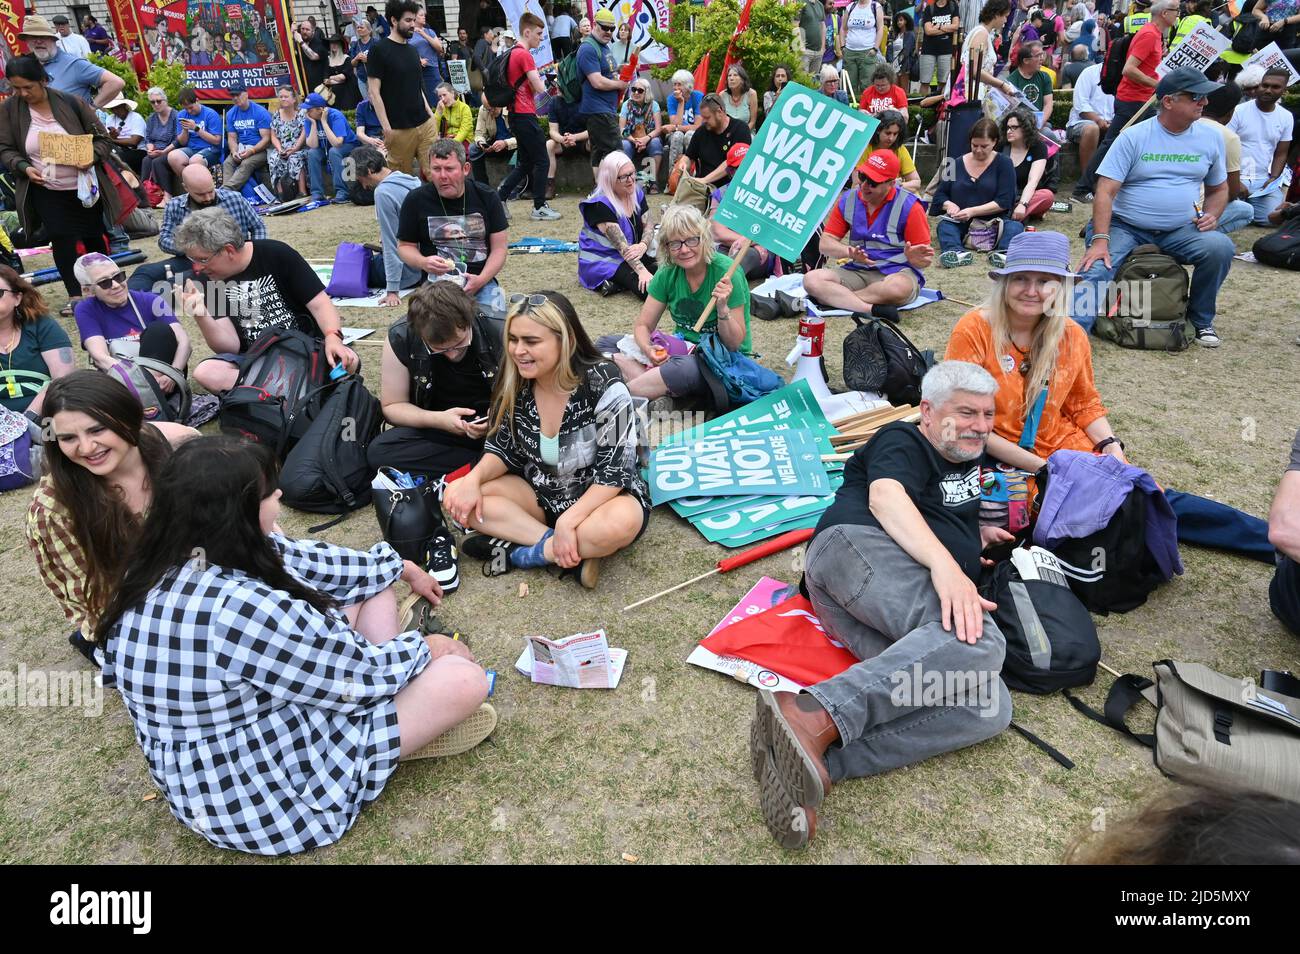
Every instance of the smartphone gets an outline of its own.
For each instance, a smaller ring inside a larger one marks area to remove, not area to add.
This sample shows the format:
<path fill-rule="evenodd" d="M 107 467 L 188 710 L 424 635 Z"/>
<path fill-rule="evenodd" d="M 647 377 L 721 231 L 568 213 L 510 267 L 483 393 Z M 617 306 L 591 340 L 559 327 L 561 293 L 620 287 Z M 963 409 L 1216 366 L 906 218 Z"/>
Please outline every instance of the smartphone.
<path fill-rule="evenodd" d="M 476 426 L 484 423 L 488 421 L 488 415 L 484 415 L 467 422 L 471 425 Z"/>

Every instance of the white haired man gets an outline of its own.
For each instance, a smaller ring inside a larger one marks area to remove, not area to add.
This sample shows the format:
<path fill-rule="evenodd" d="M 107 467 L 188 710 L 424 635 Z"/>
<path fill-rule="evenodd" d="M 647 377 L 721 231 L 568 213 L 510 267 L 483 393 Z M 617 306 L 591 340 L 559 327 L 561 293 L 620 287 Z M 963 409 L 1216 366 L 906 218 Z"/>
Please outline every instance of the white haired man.
<path fill-rule="evenodd" d="M 760 692 L 751 738 L 751 757 L 765 823 L 784 848 L 803 847 L 815 834 L 817 809 L 833 782 L 877 774 L 988 739 L 1010 724 L 1012 700 L 999 678 L 1006 641 L 988 613 L 997 606 L 981 598 L 975 584 L 984 548 L 1012 539 L 1007 530 L 979 526 L 980 461 L 993 428 L 997 382 L 986 370 L 968 362 L 945 361 L 932 368 L 923 379 L 920 424 L 888 424 L 849 460 L 834 502 L 821 519 L 807 551 L 803 586 L 824 629 L 862 661 L 799 694 Z M 943 686 L 942 693 L 918 692 L 920 686 Z"/>

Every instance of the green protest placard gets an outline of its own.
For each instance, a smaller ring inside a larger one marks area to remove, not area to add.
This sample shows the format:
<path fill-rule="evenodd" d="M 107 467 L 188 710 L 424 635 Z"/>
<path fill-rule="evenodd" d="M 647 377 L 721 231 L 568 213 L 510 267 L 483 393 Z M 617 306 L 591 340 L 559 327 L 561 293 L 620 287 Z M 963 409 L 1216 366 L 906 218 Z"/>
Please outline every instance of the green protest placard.
<path fill-rule="evenodd" d="M 788 83 L 766 118 L 756 139 L 729 185 L 714 218 L 743 237 L 789 260 L 797 260 L 836 200 L 859 157 L 864 152 L 879 121 L 796 83 Z"/>
<path fill-rule="evenodd" d="M 732 510 L 710 513 L 690 521 L 708 542 L 719 542 L 724 539 L 746 535 L 761 529 L 823 512 L 834 500 L 835 492 L 842 483 L 842 476 L 831 481 L 831 493 L 821 496 L 801 496 L 767 497 Z"/>
<path fill-rule="evenodd" d="M 806 380 L 800 380 L 705 423 L 665 437 L 660 446 L 668 446 L 686 443 L 703 438 L 735 433 L 753 433 L 764 430 L 797 428 L 810 430 L 817 434 L 823 453 L 832 453 L 829 437 L 836 432 L 823 414 Z"/>
<path fill-rule="evenodd" d="M 716 543 L 724 547 L 732 549 L 752 545 L 762 540 L 778 536 L 791 531 L 816 527 L 823 514 L 819 511 L 778 524 L 756 530 L 744 532 L 738 535 L 717 540 Z"/>
<path fill-rule="evenodd" d="M 716 497 L 687 497 L 671 501 L 670 505 L 677 515 L 690 520 L 716 511 L 754 504 L 768 500 L 768 497 L 753 495 L 755 496 L 733 497 L 728 496 Z"/>
<path fill-rule="evenodd" d="M 820 460 L 821 450 L 814 434 L 801 430 L 773 430 L 754 434 L 707 438 L 682 446 L 658 449 L 652 454 L 649 471 L 651 498 L 654 505 L 687 496 L 758 494 L 823 495 L 829 492 L 829 478 Z"/>

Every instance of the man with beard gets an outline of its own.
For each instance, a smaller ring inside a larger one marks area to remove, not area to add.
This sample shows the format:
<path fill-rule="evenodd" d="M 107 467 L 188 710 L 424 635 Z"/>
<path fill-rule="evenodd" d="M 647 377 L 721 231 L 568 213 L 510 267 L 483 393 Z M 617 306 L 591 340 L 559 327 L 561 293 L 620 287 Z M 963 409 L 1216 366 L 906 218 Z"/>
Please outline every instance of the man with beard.
<path fill-rule="evenodd" d="M 1283 202 L 1284 187 L 1278 182 L 1264 192 L 1263 187 L 1278 177 L 1285 168 L 1291 145 L 1294 121 L 1291 112 L 1285 108 L 1278 108 L 1278 102 L 1286 91 L 1290 73 L 1284 66 L 1267 69 L 1260 82 L 1254 99 L 1245 102 L 1235 110 L 1226 128 L 1240 136 L 1242 151 L 1241 181 L 1244 195 L 1230 197 L 1244 199 L 1254 207 L 1254 225 L 1268 225 L 1269 214 Z"/>
<path fill-rule="evenodd" d="M 388 165 L 396 172 L 411 173 L 413 160 L 419 157 L 421 171 L 427 172 L 425 157 L 437 137 L 431 104 L 427 101 L 420 80 L 422 70 L 419 54 L 409 41 L 414 33 L 420 7 L 414 0 L 387 0 L 385 14 L 392 28 L 390 35 L 372 47 L 367 60 L 369 101 L 379 120 L 388 154 Z"/>
<path fill-rule="evenodd" d="M 158 240 L 159 249 L 173 257 L 142 265 L 134 271 L 128 283 L 129 289 L 137 291 L 155 291 L 159 294 L 169 294 L 168 274 L 177 280 L 191 271 L 191 262 L 174 243 L 174 232 L 193 211 L 219 206 L 225 209 L 243 230 L 247 240 L 257 240 L 267 238 L 266 228 L 261 218 L 242 194 L 224 188 L 216 189 L 210 169 L 201 165 L 185 166 L 180 179 L 185 193 L 175 196 L 167 202 Z"/>
<path fill-rule="evenodd" d="M 997 606 L 981 598 L 976 587 L 983 548 L 1013 539 L 1005 529 L 979 525 L 980 462 L 994 424 L 996 381 L 985 369 L 967 362 L 947 361 L 935 365 L 922 380 L 921 423 L 890 423 L 850 459 L 834 502 L 821 519 L 807 550 L 803 587 L 825 632 L 862 661 L 798 694 L 761 692 L 751 733 L 751 757 L 765 823 L 778 842 L 788 848 L 803 847 L 815 834 L 817 809 L 833 781 L 877 774 L 985 740 L 1007 727 L 1011 717 L 1011 698 L 999 678 L 1006 641 L 988 613 Z"/>
<path fill-rule="evenodd" d="M 19 39 L 26 41 L 31 51 L 50 77 L 49 87 L 73 96 L 77 96 L 99 108 L 116 98 L 125 88 L 125 81 L 110 71 L 98 66 L 86 59 L 65 52 L 58 45 L 59 36 L 41 15 L 26 16 Z"/>

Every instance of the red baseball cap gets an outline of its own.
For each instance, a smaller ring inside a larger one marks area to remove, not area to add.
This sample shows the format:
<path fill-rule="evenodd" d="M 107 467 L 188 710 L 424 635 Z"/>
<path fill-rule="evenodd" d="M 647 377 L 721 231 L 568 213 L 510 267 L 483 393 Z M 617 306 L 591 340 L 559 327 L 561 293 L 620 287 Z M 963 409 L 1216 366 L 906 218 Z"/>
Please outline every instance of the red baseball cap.
<path fill-rule="evenodd" d="M 877 149 L 863 162 L 859 165 L 857 171 L 871 181 L 878 184 L 894 180 L 900 175 L 900 164 L 898 156 L 892 151 L 887 149 Z"/>
<path fill-rule="evenodd" d="M 729 168 L 737 168 L 743 161 L 748 151 L 749 147 L 749 143 L 735 143 L 729 149 L 726 155 L 726 163 Z"/>

